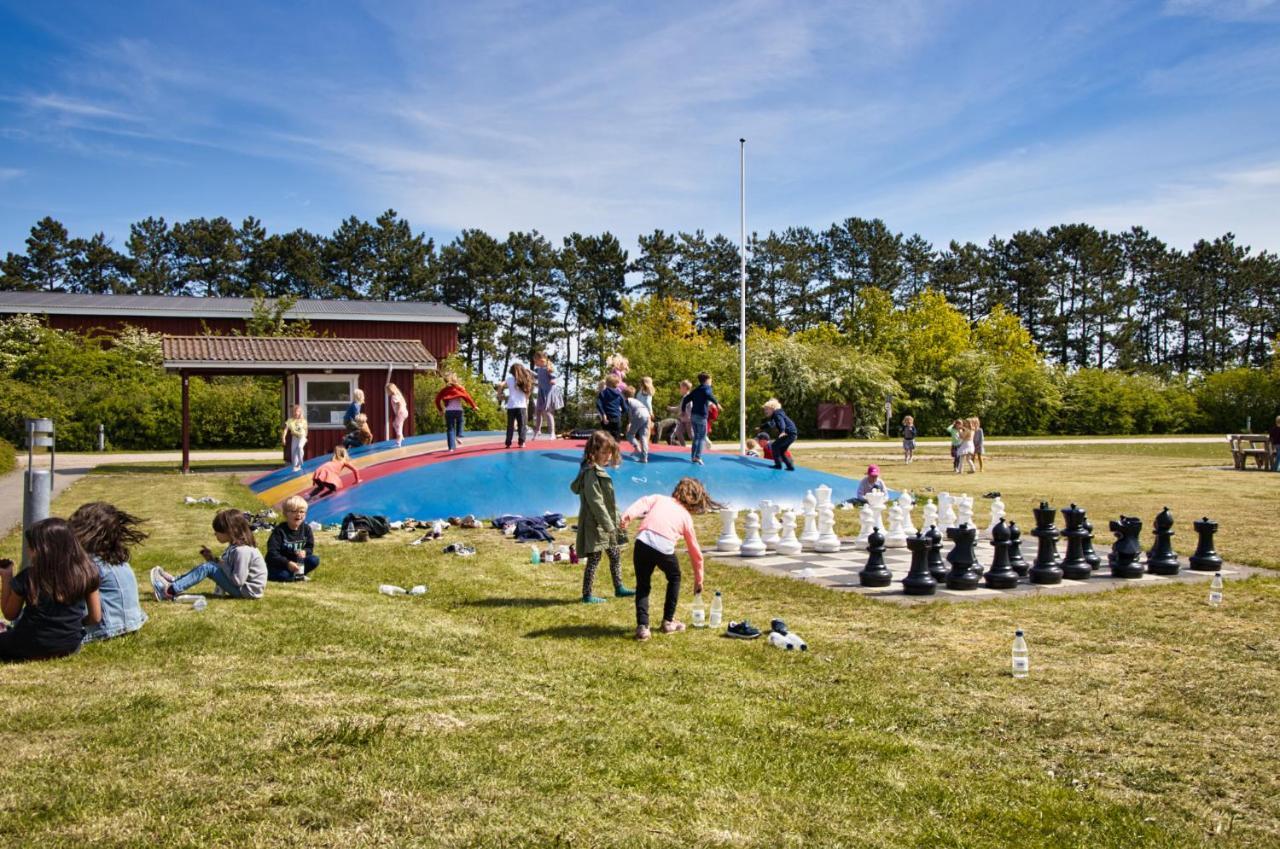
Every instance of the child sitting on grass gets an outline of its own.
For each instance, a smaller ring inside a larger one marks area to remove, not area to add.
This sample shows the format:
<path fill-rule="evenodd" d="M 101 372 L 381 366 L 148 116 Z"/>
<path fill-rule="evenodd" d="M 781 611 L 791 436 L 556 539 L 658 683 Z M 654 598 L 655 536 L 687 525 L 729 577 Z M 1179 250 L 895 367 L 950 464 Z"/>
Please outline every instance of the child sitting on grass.
<path fill-rule="evenodd" d="M 692 514 L 702 514 L 720 507 L 711 500 L 701 482 L 694 478 L 686 477 L 679 481 L 671 496 L 655 495 L 644 496 L 629 506 L 621 518 L 621 527 L 625 529 L 634 518 L 643 516 L 636 538 L 634 549 L 634 565 L 636 576 L 636 640 L 650 639 L 649 616 L 649 597 L 654 569 L 661 569 L 667 580 L 661 628 L 662 633 L 676 633 L 685 630 L 685 625 L 675 619 L 682 573 L 674 550 L 677 540 L 683 537 L 687 546 L 694 573 L 694 594 L 702 592 L 704 571 L 703 557 L 693 525 Z"/>
<path fill-rule="evenodd" d="M 98 570 L 64 519 L 50 518 L 33 524 L 22 534 L 29 565 L 15 576 L 12 560 L 0 560 L 0 610 L 4 618 L 17 623 L 0 633 L 0 663 L 63 657 L 75 653 L 82 645 L 85 623 L 93 625 L 101 620 Z"/>
<path fill-rule="evenodd" d="M 620 525 L 613 482 L 607 471 L 608 465 L 620 463 L 620 453 L 617 443 L 609 433 L 597 429 L 587 440 L 579 473 L 569 488 L 580 498 L 576 552 L 584 558 L 582 601 L 589 604 L 601 603 L 606 600 L 593 594 L 594 577 L 603 554 L 607 553 L 616 597 L 634 596 L 636 592 L 623 586 L 620 557 Z"/>
<path fill-rule="evenodd" d="M 313 488 L 305 498 L 310 501 L 333 494 L 344 485 L 341 477 L 343 470 L 349 470 L 354 478 L 353 485 L 357 485 L 361 482 L 358 469 L 349 462 L 349 455 L 347 449 L 342 446 L 335 446 L 332 459 L 316 469 L 312 476 Z"/>
<path fill-rule="evenodd" d="M 130 548 L 146 540 L 147 534 L 140 530 L 140 519 L 108 503 L 99 501 L 81 505 L 68 520 L 68 524 L 98 570 L 101 620 L 88 629 L 84 638 L 85 643 L 121 636 L 139 630 L 148 618 L 139 603 L 138 584 L 130 562 Z"/>
<path fill-rule="evenodd" d="M 308 508 L 308 502 L 300 496 L 292 496 L 284 502 L 283 509 L 285 520 L 274 527 L 268 540 L 266 558 L 268 580 L 283 582 L 308 580 L 310 575 L 319 565 L 319 557 L 314 553 L 315 543 L 312 530 L 305 520 Z"/>
<path fill-rule="evenodd" d="M 263 596 L 267 574 L 266 564 L 256 545 L 252 529 L 244 513 L 237 509 L 226 509 L 218 512 L 213 519 L 212 526 L 216 539 L 227 547 L 219 558 L 215 558 L 214 554 L 206 545 L 199 550 L 204 562 L 179 577 L 175 578 L 160 567 L 151 569 L 150 580 L 157 601 L 173 601 L 179 595 L 209 577 L 223 593 L 233 598 L 259 599 Z"/>

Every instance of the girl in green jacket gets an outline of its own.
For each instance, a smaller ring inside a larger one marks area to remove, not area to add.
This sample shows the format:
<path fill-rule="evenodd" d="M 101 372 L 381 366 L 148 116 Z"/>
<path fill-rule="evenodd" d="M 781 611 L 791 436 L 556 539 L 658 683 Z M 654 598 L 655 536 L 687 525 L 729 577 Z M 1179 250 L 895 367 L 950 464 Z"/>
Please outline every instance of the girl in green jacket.
<path fill-rule="evenodd" d="M 587 441 L 579 474 L 569 488 L 580 497 L 576 546 L 578 552 L 584 559 L 582 602 L 591 604 L 605 602 L 604 598 L 593 595 L 594 578 L 604 552 L 608 555 L 615 597 L 635 596 L 635 592 L 622 584 L 620 545 L 620 524 L 613 482 L 606 470 L 609 465 L 620 463 L 620 453 L 616 440 L 605 431 L 596 430 Z"/>

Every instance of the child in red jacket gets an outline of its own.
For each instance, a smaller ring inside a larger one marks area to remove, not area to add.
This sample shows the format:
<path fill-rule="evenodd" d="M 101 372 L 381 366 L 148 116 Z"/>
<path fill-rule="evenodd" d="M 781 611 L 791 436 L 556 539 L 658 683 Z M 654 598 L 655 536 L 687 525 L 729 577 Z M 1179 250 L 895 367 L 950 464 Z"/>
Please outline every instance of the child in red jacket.
<path fill-rule="evenodd" d="M 436 408 L 444 414 L 449 451 L 455 451 L 463 433 L 464 417 L 463 403 L 467 404 L 473 410 L 478 410 L 477 405 L 454 373 L 448 373 L 444 375 L 445 385 L 436 395 L 434 401 Z"/>

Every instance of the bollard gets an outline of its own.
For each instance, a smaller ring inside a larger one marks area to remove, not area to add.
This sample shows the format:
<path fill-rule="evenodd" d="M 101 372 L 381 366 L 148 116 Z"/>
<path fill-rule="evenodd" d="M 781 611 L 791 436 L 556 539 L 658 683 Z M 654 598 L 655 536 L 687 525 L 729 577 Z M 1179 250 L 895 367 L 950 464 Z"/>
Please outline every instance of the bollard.
<path fill-rule="evenodd" d="M 97 452 L 105 452 L 105 429 L 104 425 L 100 423 L 97 429 Z"/>
<path fill-rule="evenodd" d="M 49 419 L 27 419 L 26 423 L 28 458 L 27 466 L 24 476 L 23 531 L 35 523 L 49 517 L 55 458 L 56 454 L 53 422 Z M 49 449 L 50 467 L 46 470 L 38 470 L 34 468 L 35 451 L 37 447 Z M 22 567 L 27 568 L 27 551 L 23 546 Z"/>

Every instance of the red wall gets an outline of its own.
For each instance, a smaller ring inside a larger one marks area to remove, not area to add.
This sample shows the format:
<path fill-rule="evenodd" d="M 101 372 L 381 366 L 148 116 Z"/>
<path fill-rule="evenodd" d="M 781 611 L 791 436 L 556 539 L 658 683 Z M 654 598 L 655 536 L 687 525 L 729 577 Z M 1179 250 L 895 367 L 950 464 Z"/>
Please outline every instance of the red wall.
<path fill-rule="evenodd" d="M 458 328 L 456 324 L 437 323 L 389 322 L 327 319 L 310 321 L 310 326 L 319 335 L 340 338 L 385 339 L 419 339 L 430 353 L 438 359 L 442 359 L 458 349 Z M 245 332 L 244 320 L 222 318 L 214 319 L 136 316 L 126 320 L 91 316 L 48 315 L 49 326 L 59 330 L 72 330 L 83 334 L 95 329 L 114 334 L 125 324 L 168 335 L 202 335 L 207 331 L 219 334 L 228 334 L 233 331 Z"/>
<path fill-rule="evenodd" d="M 390 413 L 389 404 L 384 405 L 387 370 L 373 371 L 358 371 L 358 384 L 365 394 L 364 411 L 368 418 L 375 442 L 384 440 L 384 429 L 391 427 L 386 414 Z M 332 429 L 318 429 L 313 426 L 309 431 L 305 454 L 306 459 L 331 453 L 334 447 L 341 444 L 345 432 L 342 428 Z M 414 433 L 414 412 L 413 372 L 406 370 L 392 370 L 390 382 L 395 383 L 404 395 L 410 414 L 404 425 L 404 436 L 408 437 Z M 289 461 L 287 446 L 283 453 L 283 460 Z M 295 381 L 291 374 L 290 381 Z"/>

